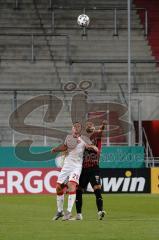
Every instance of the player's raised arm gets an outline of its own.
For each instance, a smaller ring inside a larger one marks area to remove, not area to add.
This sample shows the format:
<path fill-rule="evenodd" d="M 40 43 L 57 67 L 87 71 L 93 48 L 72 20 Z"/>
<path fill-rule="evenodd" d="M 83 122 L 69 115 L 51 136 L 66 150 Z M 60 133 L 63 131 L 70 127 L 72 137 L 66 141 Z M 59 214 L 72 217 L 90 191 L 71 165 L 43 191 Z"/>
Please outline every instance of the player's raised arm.
<path fill-rule="evenodd" d="M 99 128 L 99 132 L 100 131 L 106 130 L 105 129 L 107 122 L 106 120 L 103 120 L 102 124 Z"/>
<path fill-rule="evenodd" d="M 67 146 L 64 144 L 61 145 L 57 147 L 52 149 L 51 151 L 52 155 L 53 153 L 62 152 L 67 150 Z"/>
<path fill-rule="evenodd" d="M 95 134 L 95 132 L 102 135 L 102 134 L 106 127 L 107 122 L 108 121 L 104 120 L 99 128 L 99 129 L 94 132 Z"/>

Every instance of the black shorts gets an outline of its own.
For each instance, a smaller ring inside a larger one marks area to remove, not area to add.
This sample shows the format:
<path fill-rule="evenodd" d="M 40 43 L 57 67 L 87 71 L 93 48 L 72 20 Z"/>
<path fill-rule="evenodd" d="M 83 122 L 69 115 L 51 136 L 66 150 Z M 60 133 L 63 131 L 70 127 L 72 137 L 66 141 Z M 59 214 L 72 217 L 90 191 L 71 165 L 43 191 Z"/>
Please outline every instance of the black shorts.
<path fill-rule="evenodd" d="M 86 168 L 82 169 L 82 170 L 79 181 L 79 186 L 84 189 L 86 188 L 89 182 L 90 182 L 91 186 L 94 187 L 95 185 L 99 185 L 101 184 L 100 169 L 98 168 Z"/>

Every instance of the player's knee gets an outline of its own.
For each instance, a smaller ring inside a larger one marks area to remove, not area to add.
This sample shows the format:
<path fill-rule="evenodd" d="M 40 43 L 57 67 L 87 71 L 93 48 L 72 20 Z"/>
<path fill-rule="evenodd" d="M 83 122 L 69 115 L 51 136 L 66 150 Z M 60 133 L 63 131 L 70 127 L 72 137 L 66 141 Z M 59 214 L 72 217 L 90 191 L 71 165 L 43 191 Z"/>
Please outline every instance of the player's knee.
<path fill-rule="evenodd" d="M 68 182 L 68 192 L 76 192 L 77 183 L 73 182 Z"/>
<path fill-rule="evenodd" d="M 63 190 L 61 184 L 57 184 L 56 189 L 57 196 L 58 195 L 63 195 Z"/>
<path fill-rule="evenodd" d="M 94 188 L 94 191 L 98 189 L 101 190 L 101 185 L 94 185 L 93 190 Z"/>

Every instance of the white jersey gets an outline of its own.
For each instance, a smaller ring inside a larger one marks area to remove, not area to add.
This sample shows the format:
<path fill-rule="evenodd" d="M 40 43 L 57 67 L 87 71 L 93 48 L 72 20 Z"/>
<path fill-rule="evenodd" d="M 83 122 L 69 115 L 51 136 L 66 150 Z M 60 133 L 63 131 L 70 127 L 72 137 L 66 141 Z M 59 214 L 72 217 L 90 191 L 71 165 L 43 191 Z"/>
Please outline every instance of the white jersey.
<path fill-rule="evenodd" d="M 71 135 L 67 135 L 66 139 L 64 143 L 67 147 L 67 149 L 68 153 L 64 161 L 64 165 L 67 166 L 74 165 L 78 166 L 76 165 L 82 166 L 83 160 L 83 155 L 85 148 L 85 147 L 88 142 L 87 139 L 83 136 L 79 136 L 81 137 L 76 138 Z M 86 142 L 87 140 L 87 143 Z"/>
<path fill-rule="evenodd" d="M 83 155 L 85 148 L 87 142 L 87 144 L 89 143 L 90 145 L 90 140 L 83 136 L 76 138 L 71 135 L 68 135 L 66 138 L 65 143 L 64 143 L 67 147 L 67 154 L 64 161 L 64 164 L 58 177 L 58 178 L 57 182 L 61 184 L 63 183 L 67 184 L 68 181 L 72 181 L 77 183 L 78 184 L 79 184 L 79 180 L 82 168 L 83 159 Z"/>

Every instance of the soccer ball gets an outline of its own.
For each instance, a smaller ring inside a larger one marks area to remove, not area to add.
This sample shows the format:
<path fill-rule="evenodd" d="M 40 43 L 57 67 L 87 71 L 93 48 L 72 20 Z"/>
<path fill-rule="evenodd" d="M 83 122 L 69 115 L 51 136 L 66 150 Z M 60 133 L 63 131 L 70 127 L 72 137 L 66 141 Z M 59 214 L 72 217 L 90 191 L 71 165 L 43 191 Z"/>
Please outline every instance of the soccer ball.
<path fill-rule="evenodd" d="M 87 27 L 89 25 L 90 21 L 89 17 L 87 15 L 83 14 L 81 15 L 79 15 L 77 19 L 77 23 L 82 27 Z"/>

